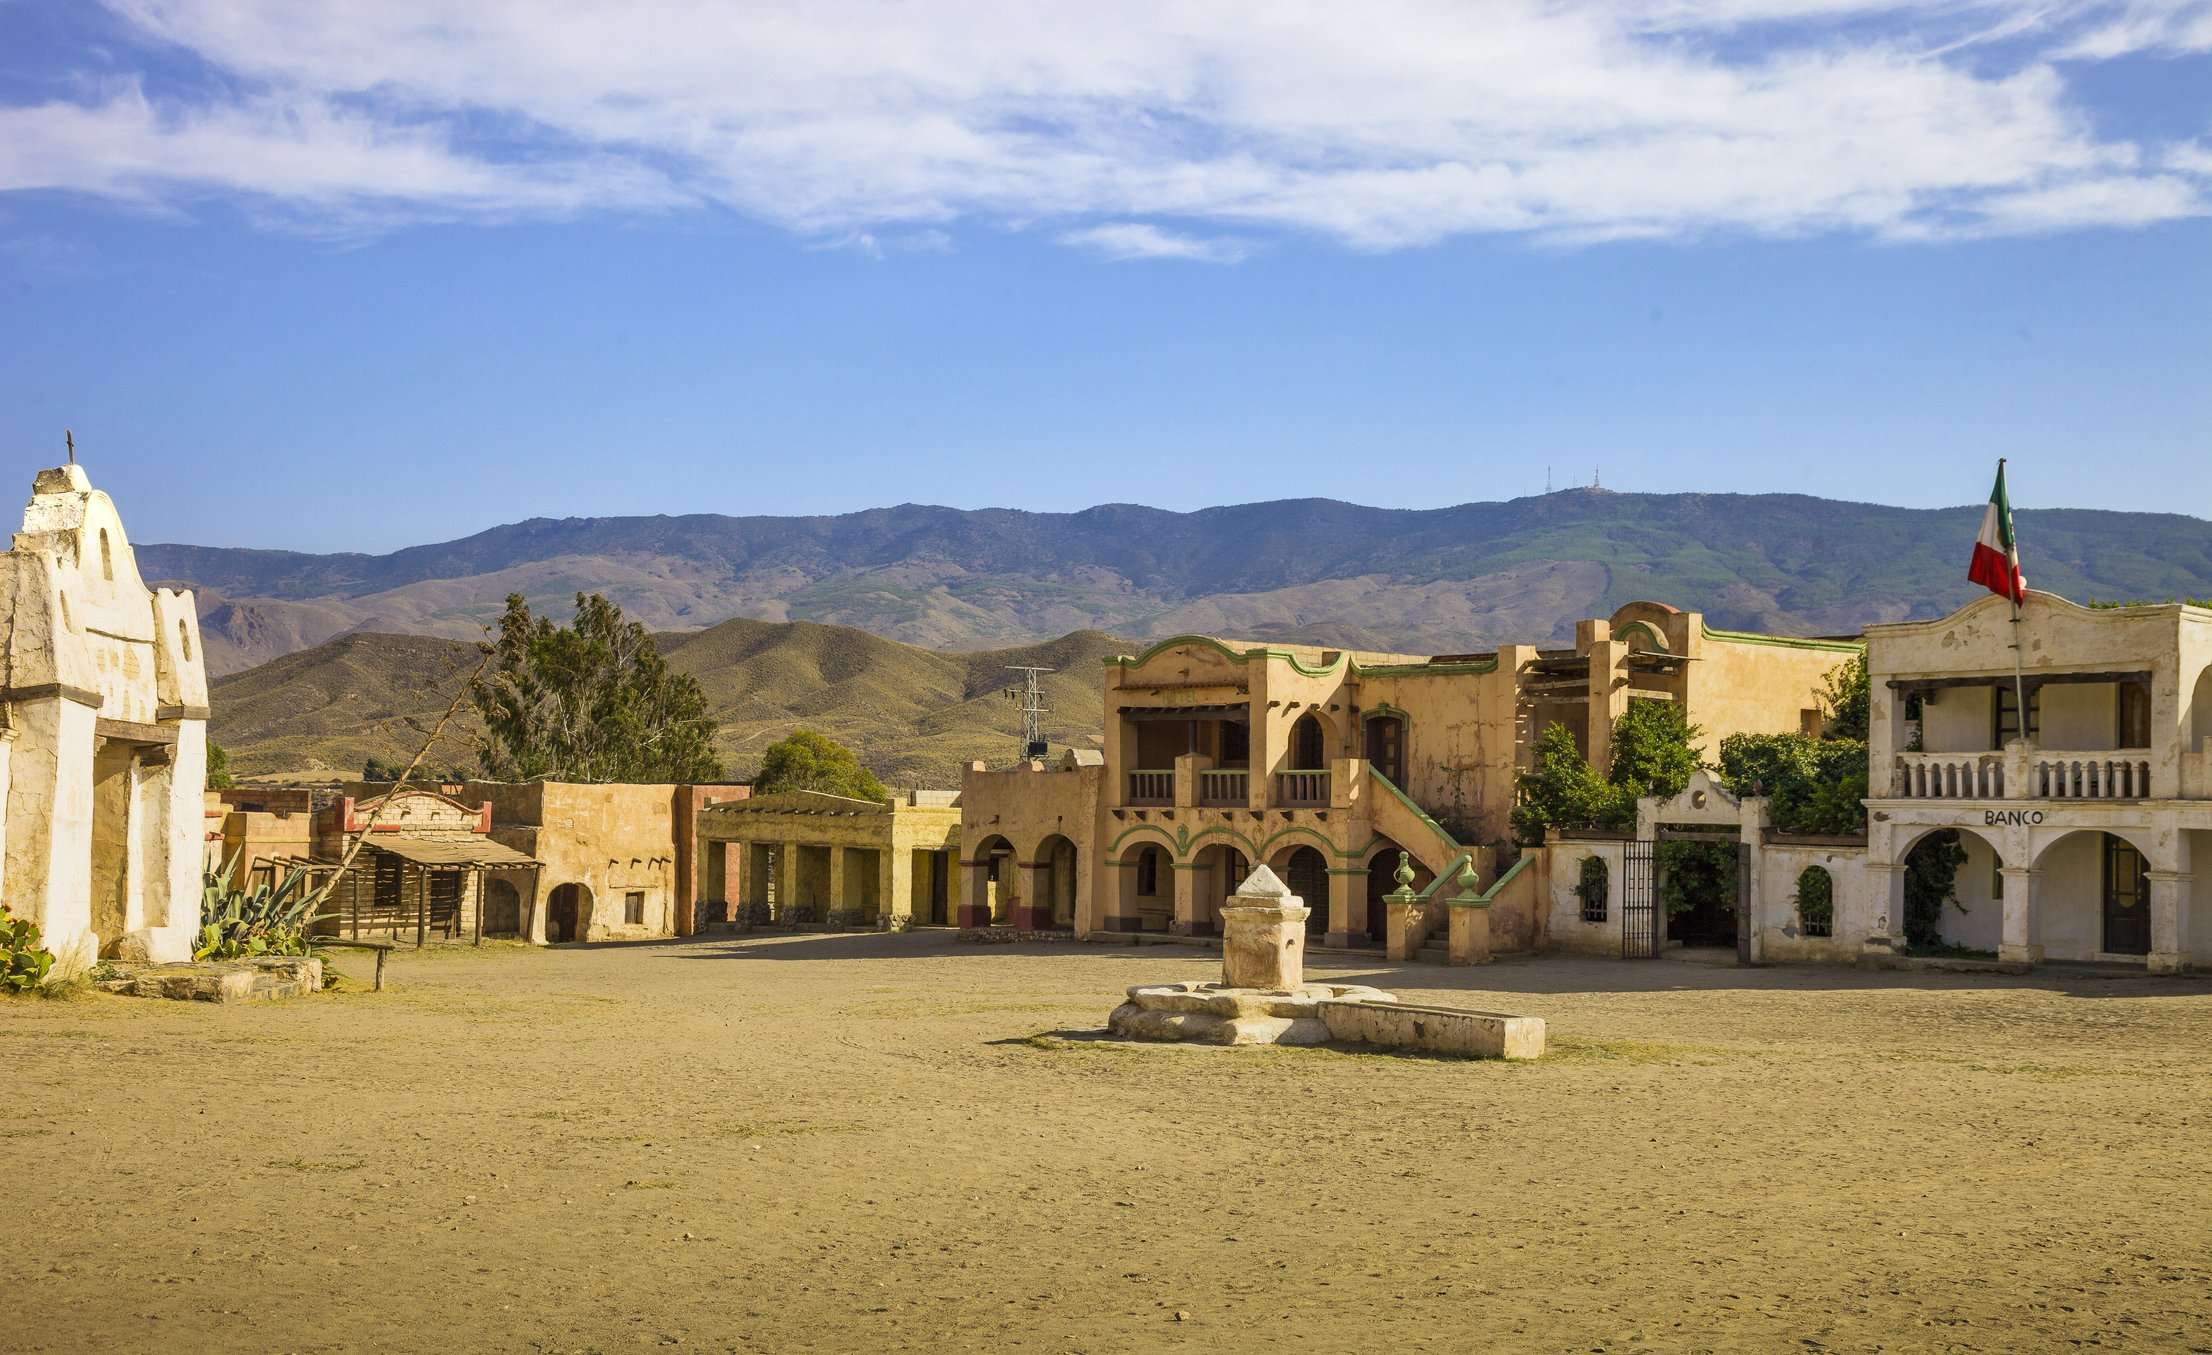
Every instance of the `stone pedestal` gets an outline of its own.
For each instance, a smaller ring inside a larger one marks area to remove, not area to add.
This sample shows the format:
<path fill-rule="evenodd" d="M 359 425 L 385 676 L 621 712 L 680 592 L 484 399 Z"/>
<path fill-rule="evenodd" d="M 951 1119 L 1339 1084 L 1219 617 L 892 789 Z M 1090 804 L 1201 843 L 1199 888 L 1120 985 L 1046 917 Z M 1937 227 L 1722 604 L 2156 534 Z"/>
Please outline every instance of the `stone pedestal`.
<path fill-rule="evenodd" d="M 1311 911 L 1263 864 L 1248 877 L 1222 911 L 1224 987 L 1284 992 L 1302 988 L 1305 925 Z"/>

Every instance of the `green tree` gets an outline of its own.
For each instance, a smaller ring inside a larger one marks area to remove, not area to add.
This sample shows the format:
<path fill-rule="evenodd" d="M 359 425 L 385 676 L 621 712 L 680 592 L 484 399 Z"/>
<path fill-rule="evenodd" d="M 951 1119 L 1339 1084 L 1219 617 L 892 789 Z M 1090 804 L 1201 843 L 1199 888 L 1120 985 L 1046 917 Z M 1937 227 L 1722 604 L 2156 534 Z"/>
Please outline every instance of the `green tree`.
<path fill-rule="evenodd" d="M 880 802 L 888 796 L 885 788 L 877 778 L 860 765 L 853 751 L 818 731 L 801 728 L 767 748 L 751 787 L 757 796 L 792 791 L 809 791 Z"/>
<path fill-rule="evenodd" d="M 229 770 L 228 752 L 219 744 L 210 739 L 206 746 L 206 788 L 219 790 L 232 788 L 235 780 Z"/>
<path fill-rule="evenodd" d="M 1814 739 L 1800 733 L 1762 734 L 1738 733 L 1721 741 L 1719 776 L 1733 794 L 1768 796 L 1774 827 L 1786 832 L 1834 834 L 1864 833 L 1867 822 L 1863 801 L 1868 789 L 1868 745 L 1862 740 Z"/>
<path fill-rule="evenodd" d="M 619 608 L 600 594 L 577 594 L 574 620 L 565 627 L 532 615 L 522 595 L 509 595 L 488 668 L 472 687 L 471 698 L 484 730 L 478 746 L 485 774 L 497 780 L 563 780 L 583 782 L 692 782 L 713 780 L 722 770 L 711 746 L 717 728 L 696 678 L 669 669 L 643 625 L 625 620 Z"/>
<path fill-rule="evenodd" d="M 813 729 L 793 729 L 761 754 L 761 772 L 751 780 L 753 796 L 773 796 L 781 791 L 819 791 L 826 796 L 844 796 L 850 800 L 882 800 L 890 794 L 844 743 Z"/>
<path fill-rule="evenodd" d="M 1829 714 L 1824 736 L 1832 739 L 1865 740 L 1869 737 L 1870 678 L 1865 655 L 1861 653 L 1830 672 L 1824 682 L 1820 700 Z"/>
<path fill-rule="evenodd" d="M 1591 767 L 1566 725 L 1553 723 L 1539 736 L 1533 766 L 1520 776 L 1512 822 L 1517 838 L 1527 842 L 1540 841 L 1547 828 L 1623 827 L 1634 821 L 1634 797 L 1625 795 Z"/>
<path fill-rule="evenodd" d="M 1629 799 L 1645 796 L 1671 797 L 1681 792 L 1702 763 L 1694 745 L 1703 730 L 1689 723 L 1677 703 L 1665 701 L 1631 700 L 1625 713 L 1614 723 L 1610 783 L 1629 793 Z"/>

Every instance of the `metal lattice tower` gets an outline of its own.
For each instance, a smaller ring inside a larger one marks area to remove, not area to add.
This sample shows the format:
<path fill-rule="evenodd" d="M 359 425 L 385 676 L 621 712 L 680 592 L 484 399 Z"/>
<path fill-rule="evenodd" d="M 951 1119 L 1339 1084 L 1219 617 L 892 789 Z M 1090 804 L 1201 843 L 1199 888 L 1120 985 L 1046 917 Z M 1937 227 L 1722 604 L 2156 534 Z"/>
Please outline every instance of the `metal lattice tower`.
<path fill-rule="evenodd" d="M 1008 672 L 1019 675 L 1019 681 L 1003 690 L 1006 697 L 1020 704 L 1023 726 L 1023 758 L 1043 758 L 1047 752 L 1047 745 L 1042 733 L 1042 717 L 1051 711 L 1043 704 L 1040 677 L 1056 670 L 1040 667 L 1009 666 Z"/>

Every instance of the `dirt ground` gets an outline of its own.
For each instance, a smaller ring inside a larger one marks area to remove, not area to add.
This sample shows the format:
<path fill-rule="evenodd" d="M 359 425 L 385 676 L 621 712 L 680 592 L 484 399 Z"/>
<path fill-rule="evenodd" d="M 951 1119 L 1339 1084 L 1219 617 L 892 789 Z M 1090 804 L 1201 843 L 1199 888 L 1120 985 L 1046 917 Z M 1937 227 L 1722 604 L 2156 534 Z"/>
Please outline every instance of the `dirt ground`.
<path fill-rule="evenodd" d="M 1189 948 L 975 947 L 927 933 L 396 955 L 387 989 L 234 1009 L 108 997 L 0 1003 L 0 1141 L 9 1180 L 0 1239 L 0 1349 L 66 1351 L 1154 1351 L 1782 1350 L 2212 1349 L 2212 984 L 2132 978 L 1998 979 L 1541 959 L 1471 971 L 1322 959 L 1315 969 L 1419 998 L 1540 1015 L 1550 1023 L 1554 1055 L 1530 1066 L 1311 1050 L 1136 1047 L 1086 1040 L 1129 983 L 1209 977 L 1219 960 Z"/>

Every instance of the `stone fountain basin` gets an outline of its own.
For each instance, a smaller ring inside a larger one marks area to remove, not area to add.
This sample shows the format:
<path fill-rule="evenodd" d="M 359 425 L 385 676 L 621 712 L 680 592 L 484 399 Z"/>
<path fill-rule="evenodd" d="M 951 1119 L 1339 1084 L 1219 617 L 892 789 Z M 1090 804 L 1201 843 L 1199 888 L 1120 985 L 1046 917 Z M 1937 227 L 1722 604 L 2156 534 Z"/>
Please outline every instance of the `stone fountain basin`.
<path fill-rule="evenodd" d="M 1391 994 L 1360 984 L 1308 983 L 1285 989 L 1236 988 L 1209 982 L 1135 986 L 1127 990 L 1127 1000 L 1109 1016 L 1109 1030 L 1125 1038 L 1231 1045 L 1254 1044 L 1321 1044 L 1332 1038 L 1320 1004 L 1333 1001 L 1393 1002 Z"/>

